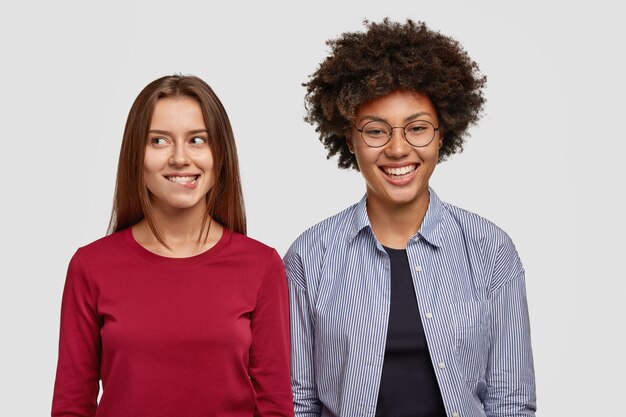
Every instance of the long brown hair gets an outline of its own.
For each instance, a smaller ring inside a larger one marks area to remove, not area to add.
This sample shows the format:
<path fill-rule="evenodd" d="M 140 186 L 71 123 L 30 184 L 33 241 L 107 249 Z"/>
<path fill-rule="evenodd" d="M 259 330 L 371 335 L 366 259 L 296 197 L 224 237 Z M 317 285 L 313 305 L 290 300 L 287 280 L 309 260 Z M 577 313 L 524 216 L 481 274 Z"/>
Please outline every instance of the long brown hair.
<path fill-rule="evenodd" d="M 211 219 L 238 233 L 246 234 L 246 223 L 236 147 L 230 121 L 222 104 L 212 89 L 200 78 L 193 76 L 174 75 L 160 78 L 150 83 L 139 93 L 130 110 L 125 127 L 119 158 L 114 200 L 108 233 L 113 233 L 134 225 L 144 218 L 155 236 L 163 245 L 168 246 L 155 221 L 149 192 L 144 183 L 143 170 L 146 142 L 156 101 L 166 97 L 189 97 L 197 100 L 201 108 L 209 137 L 209 143 L 214 161 L 214 184 L 206 198 L 206 210 L 198 238 L 199 243 L 203 235 L 207 238 Z"/>

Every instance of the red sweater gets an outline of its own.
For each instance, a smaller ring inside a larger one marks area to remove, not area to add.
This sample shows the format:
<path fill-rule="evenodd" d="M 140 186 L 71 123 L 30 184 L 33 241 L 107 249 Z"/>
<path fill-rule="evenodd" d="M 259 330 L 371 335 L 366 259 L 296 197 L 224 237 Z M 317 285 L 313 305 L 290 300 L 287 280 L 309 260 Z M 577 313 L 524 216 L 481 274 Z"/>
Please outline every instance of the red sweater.
<path fill-rule="evenodd" d="M 245 236 L 224 230 L 224 234 L 217 244 L 205 253 L 189 258 L 167 258 L 149 252 L 135 241 L 129 228 L 79 249 L 70 262 L 62 302 L 59 356 L 51 416 L 148 417 L 241 416 L 294 416 L 289 371 L 289 320 L 287 287 L 282 262 L 275 250 Z M 97 402 L 99 379 L 103 386 L 102 398 Z"/>

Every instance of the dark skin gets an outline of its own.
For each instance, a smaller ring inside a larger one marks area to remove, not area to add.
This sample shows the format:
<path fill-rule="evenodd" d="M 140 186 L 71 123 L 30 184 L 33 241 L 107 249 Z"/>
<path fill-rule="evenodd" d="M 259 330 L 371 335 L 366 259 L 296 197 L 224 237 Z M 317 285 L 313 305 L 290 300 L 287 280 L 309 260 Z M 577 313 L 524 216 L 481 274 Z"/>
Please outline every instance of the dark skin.
<path fill-rule="evenodd" d="M 329 158 L 338 155 L 338 167 L 359 169 L 356 159 L 347 146 L 345 133 L 350 131 L 357 109 L 362 105 L 378 97 L 383 97 L 396 90 L 403 89 L 424 93 L 429 97 L 437 111 L 443 134 L 442 146 L 439 155 L 439 162 L 461 151 L 469 126 L 477 122 L 481 114 L 485 101 L 483 94 L 486 78 L 479 73 L 478 65 L 472 61 L 458 42 L 428 28 L 425 24 L 408 20 L 403 25 L 386 19 L 380 23 L 365 22 L 366 32 L 345 33 L 336 39 L 327 42 L 331 49 L 331 53 L 304 85 L 307 89 L 306 101 L 307 115 L 305 119 L 315 126 L 321 141 L 327 149 Z"/>
<path fill-rule="evenodd" d="M 415 147 L 406 141 L 400 129 L 394 129 L 390 141 L 382 147 L 372 148 L 363 141 L 359 133 L 354 130 L 348 138 L 347 144 L 357 158 L 361 173 L 366 183 L 368 216 L 374 233 L 381 244 L 390 248 L 405 249 L 408 241 L 420 228 L 428 207 L 430 198 L 428 187 L 429 181 L 437 163 L 441 144 L 441 136 L 436 131 L 432 140 L 427 146 Z M 355 124 L 362 125 L 365 121 L 373 119 L 385 120 L 393 126 L 402 126 L 409 120 L 427 120 L 438 125 L 437 115 L 432 103 L 426 95 L 413 92 L 409 90 L 397 90 L 386 96 L 381 97 L 365 104 L 358 109 Z"/>

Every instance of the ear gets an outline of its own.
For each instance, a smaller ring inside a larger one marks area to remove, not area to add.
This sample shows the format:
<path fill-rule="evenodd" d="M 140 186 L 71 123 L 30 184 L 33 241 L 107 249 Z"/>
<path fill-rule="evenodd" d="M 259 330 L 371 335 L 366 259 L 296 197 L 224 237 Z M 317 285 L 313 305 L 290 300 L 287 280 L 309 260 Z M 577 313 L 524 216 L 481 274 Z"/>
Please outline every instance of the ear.
<path fill-rule="evenodd" d="M 350 153 L 354 154 L 354 149 L 351 136 L 349 135 L 345 135 L 345 141 Z"/>

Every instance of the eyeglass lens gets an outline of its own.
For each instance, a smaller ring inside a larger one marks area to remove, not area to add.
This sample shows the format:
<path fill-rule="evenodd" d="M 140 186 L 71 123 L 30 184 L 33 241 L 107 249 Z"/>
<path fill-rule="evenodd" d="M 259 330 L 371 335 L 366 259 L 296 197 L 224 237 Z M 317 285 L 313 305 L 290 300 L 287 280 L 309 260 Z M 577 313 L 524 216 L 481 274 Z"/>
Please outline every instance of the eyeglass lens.
<path fill-rule="evenodd" d="M 404 138 L 412 145 L 418 147 L 423 147 L 428 145 L 434 137 L 435 133 L 435 129 L 432 123 L 424 120 L 416 120 L 407 124 L 403 129 Z M 369 146 L 376 147 L 384 146 L 391 139 L 393 128 L 389 124 L 383 121 L 371 121 L 362 126 L 361 133 L 363 139 Z M 395 127 L 401 129 L 403 127 Z"/>

